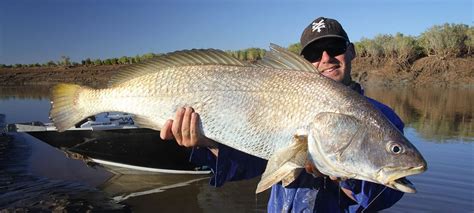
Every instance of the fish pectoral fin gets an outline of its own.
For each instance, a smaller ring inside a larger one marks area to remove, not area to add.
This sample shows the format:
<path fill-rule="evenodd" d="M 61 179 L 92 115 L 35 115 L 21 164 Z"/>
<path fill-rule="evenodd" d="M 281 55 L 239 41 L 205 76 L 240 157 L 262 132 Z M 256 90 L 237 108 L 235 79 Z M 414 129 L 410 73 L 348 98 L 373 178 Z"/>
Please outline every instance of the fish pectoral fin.
<path fill-rule="evenodd" d="M 256 193 L 259 193 L 269 188 L 273 185 L 281 181 L 285 187 L 286 186 L 295 180 L 298 176 L 302 170 L 307 159 L 307 136 L 301 135 L 295 135 L 293 142 L 287 147 L 281 149 L 276 152 L 272 155 L 268 161 L 267 166 L 256 189 Z"/>
<path fill-rule="evenodd" d="M 156 121 L 151 118 L 145 116 L 139 115 L 135 115 L 133 118 L 134 124 L 141 128 L 147 128 L 159 131 L 161 130 L 161 126 L 157 125 Z"/>
<path fill-rule="evenodd" d="M 303 168 L 299 165 L 295 164 L 291 162 L 288 162 L 283 165 L 282 165 L 275 171 L 269 174 L 267 173 L 267 169 L 265 172 L 257 186 L 256 193 L 259 193 L 264 191 L 269 188 L 273 185 L 281 181 L 284 187 L 292 183 L 298 176 L 301 172 Z"/>
<path fill-rule="evenodd" d="M 300 165 L 298 165 L 292 169 L 291 170 L 281 181 L 283 186 L 285 187 L 292 183 L 300 174 L 303 170 L 305 168 L 301 168 Z"/>

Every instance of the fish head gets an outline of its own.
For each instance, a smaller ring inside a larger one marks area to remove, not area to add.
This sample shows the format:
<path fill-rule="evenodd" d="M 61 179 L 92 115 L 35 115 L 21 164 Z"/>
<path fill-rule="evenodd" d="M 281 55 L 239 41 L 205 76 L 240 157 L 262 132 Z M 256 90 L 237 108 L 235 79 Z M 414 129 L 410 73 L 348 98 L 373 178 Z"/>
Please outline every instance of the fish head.
<path fill-rule="evenodd" d="M 352 116 L 338 113 L 319 113 L 310 126 L 310 134 L 308 138 L 308 145 L 309 159 L 311 159 L 319 171 L 326 175 L 343 178 L 348 178 L 364 180 L 381 184 L 404 192 L 411 193 L 416 192 L 414 186 L 408 181 L 404 177 L 424 172 L 427 167 L 426 162 L 420 153 L 403 135 L 397 128 L 387 120 L 387 124 L 382 126 L 378 123 L 364 122 Z"/>

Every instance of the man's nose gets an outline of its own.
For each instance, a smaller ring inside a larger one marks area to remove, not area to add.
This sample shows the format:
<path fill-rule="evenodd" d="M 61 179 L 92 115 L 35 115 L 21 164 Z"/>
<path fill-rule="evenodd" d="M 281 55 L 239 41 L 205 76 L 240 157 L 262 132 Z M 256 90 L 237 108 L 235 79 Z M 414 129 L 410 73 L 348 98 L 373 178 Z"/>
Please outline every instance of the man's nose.
<path fill-rule="evenodd" d="M 325 51 L 324 50 L 321 57 L 321 61 L 319 62 L 325 63 L 323 62 L 328 62 L 330 59 L 330 55 Z"/>

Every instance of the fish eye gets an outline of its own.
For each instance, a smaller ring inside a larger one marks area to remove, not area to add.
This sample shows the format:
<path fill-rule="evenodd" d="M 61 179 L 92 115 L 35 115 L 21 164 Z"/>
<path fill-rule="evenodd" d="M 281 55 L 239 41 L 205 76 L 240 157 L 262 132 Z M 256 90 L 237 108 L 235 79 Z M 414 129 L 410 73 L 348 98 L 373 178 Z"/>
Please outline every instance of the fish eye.
<path fill-rule="evenodd" d="M 387 144 L 387 150 L 392 153 L 395 154 L 400 154 L 404 152 L 403 146 L 400 145 L 400 144 L 393 142 L 391 142 Z"/>

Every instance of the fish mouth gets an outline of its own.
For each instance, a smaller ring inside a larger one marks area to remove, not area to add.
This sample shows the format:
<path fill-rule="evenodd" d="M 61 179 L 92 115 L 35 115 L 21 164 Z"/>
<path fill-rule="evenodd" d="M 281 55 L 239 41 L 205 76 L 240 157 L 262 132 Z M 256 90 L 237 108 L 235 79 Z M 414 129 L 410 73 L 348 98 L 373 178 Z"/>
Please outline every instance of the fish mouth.
<path fill-rule="evenodd" d="M 418 174 L 423 172 L 426 171 L 426 166 L 422 165 L 423 166 L 413 167 L 409 168 L 403 171 L 404 172 L 397 173 L 388 178 L 390 180 L 385 185 L 394 189 L 407 193 L 416 193 L 416 189 L 414 185 L 407 179 L 405 178 L 408 176 Z"/>

